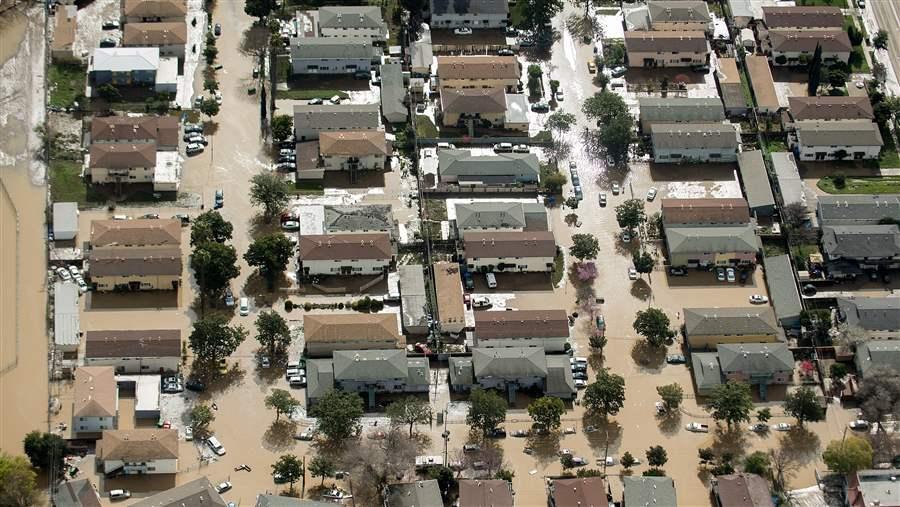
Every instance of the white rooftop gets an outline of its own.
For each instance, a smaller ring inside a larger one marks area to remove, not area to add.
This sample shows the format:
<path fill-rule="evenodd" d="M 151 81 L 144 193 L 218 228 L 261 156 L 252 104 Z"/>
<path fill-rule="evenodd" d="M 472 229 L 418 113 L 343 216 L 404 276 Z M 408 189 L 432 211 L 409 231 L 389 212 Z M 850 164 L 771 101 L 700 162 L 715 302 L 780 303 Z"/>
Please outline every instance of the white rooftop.
<path fill-rule="evenodd" d="M 183 160 L 177 151 L 157 151 L 157 157 L 153 180 L 154 185 L 170 185 L 174 184 L 177 188 L 180 183 L 182 166 Z"/>
<path fill-rule="evenodd" d="M 173 84 L 177 83 L 178 77 L 178 61 L 177 57 L 164 57 L 159 59 L 158 68 L 156 78 L 156 85 L 158 86 L 168 84 Z"/>
<path fill-rule="evenodd" d="M 92 57 L 91 70 L 97 71 L 124 72 L 142 70 L 158 70 L 160 63 L 159 48 L 118 47 L 114 48 L 96 48 Z M 177 60 L 176 62 L 176 75 L 177 73 Z"/>

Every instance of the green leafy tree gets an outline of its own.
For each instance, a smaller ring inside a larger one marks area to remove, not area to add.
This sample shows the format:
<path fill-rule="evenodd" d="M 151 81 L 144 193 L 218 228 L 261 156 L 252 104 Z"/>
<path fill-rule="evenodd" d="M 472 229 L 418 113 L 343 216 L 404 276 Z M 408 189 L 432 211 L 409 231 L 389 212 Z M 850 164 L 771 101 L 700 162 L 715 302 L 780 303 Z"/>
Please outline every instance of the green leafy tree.
<path fill-rule="evenodd" d="M 592 349 L 596 349 L 602 357 L 604 349 L 608 342 L 608 340 L 605 335 L 601 333 L 595 332 L 589 336 L 589 345 Z"/>
<path fill-rule="evenodd" d="M 317 454 L 310 462 L 308 468 L 312 477 L 321 477 L 321 481 L 320 485 L 324 485 L 324 479 L 335 474 L 336 470 L 336 464 L 329 458 L 321 454 Z"/>
<path fill-rule="evenodd" d="M 209 405 L 202 403 L 194 406 L 191 410 L 191 427 L 194 433 L 200 436 L 208 434 L 210 424 L 214 421 L 215 416 Z"/>
<path fill-rule="evenodd" d="M 51 466 L 57 470 L 61 470 L 64 464 L 64 459 L 69 449 L 68 444 L 65 439 L 58 435 L 50 433 L 44 433 L 37 431 L 32 431 L 25 436 L 24 443 L 24 452 L 29 459 L 33 467 L 49 472 Z"/>
<path fill-rule="evenodd" d="M 515 475 L 513 471 L 506 469 L 501 469 L 496 472 L 494 478 L 497 479 L 504 480 L 511 483 Z"/>
<path fill-rule="evenodd" d="M 12 456 L 2 452 L 0 456 L 0 505 L 12 507 L 28 507 L 39 504 L 39 493 L 36 482 L 36 475 L 27 460 L 21 456 Z"/>
<path fill-rule="evenodd" d="M 560 83 L 558 80 L 550 80 L 549 83 L 550 88 L 553 95 L 555 95 L 559 89 Z"/>
<path fill-rule="evenodd" d="M 521 8 L 523 16 L 525 28 L 532 30 L 538 36 L 540 40 L 548 40 L 546 35 L 550 30 L 550 22 L 556 14 L 562 10 L 564 3 L 562 0 L 525 0 Z"/>
<path fill-rule="evenodd" d="M 549 194 L 559 194 L 568 180 L 565 174 L 558 172 L 553 173 L 541 178 L 541 186 L 544 191 Z"/>
<path fill-rule="evenodd" d="M 414 429 L 416 424 L 424 424 L 429 423 L 432 419 L 433 414 L 430 404 L 425 400 L 412 396 L 406 396 L 388 405 L 386 409 L 386 413 L 393 423 L 407 425 L 410 437 L 412 437 Z"/>
<path fill-rule="evenodd" d="M 705 466 L 713 463 L 716 458 L 714 450 L 711 448 L 698 448 L 698 454 L 699 460 L 701 465 Z"/>
<path fill-rule="evenodd" d="M 189 344 L 195 356 L 196 361 L 208 366 L 216 363 L 232 354 L 245 339 L 247 335 L 246 330 L 240 326 L 229 327 L 227 320 L 221 316 L 211 316 L 199 320 L 194 323 L 192 332 L 189 337 Z"/>
<path fill-rule="evenodd" d="M 437 480 L 439 488 L 443 497 L 446 499 L 450 490 L 456 488 L 458 482 L 455 474 L 452 469 L 446 466 L 437 466 L 428 468 L 427 478 Z"/>
<path fill-rule="evenodd" d="M 285 482 L 289 483 L 292 492 L 294 483 L 304 476 L 305 472 L 302 461 L 294 455 L 287 454 L 279 457 L 277 461 L 272 466 L 272 475 L 275 480 L 279 482 Z"/>
<path fill-rule="evenodd" d="M 873 463 L 873 451 L 869 442 L 865 439 L 854 436 L 848 436 L 844 439 L 830 442 L 823 454 L 823 460 L 831 471 L 843 475 L 851 474 L 859 470 L 871 468 Z"/>
<path fill-rule="evenodd" d="M 813 56 L 808 65 L 808 96 L 816 96 L 822 76 L 822 50 L 821 45 L 817 43 Z"/>
<path fill-rule="evenodd" d="M 545 396 L 532 401 L 528 406 L 527 410 L 536 427 L 547 430 L 556 430 L 561 424 L 560 418 L 565 412 L 565 406 L 561 399 L 553 397 Z"/>
<path fill-rule="evenodd" d="M 864 39 L 863 35 L 853 22 L 848 22 L 845 27 L 849 40 L 850 38 L 851 45 L 856 46 L 861 45 Z"/>
<path fill-rule="evenodd" d="M 711 396 L 709 405 L 713 412 L 712 415 L 716 421 L 725 420 L 729 428 L 735 424 L 744 421 L 750 422 L 750 413 L 753 408 L 753 403 L 749 386 L 745 384 L 734 382 L 730 382 L 717 386 L 714 390 Z"/>
<path fill-rule="evenodd" d="M 625 399 L 625 385 L 624 378 L 618 375 L 610 373 L 606 370 L 600 370 L 596 378 L 595 382 L 587 386 L 583 400 L 583 404 L 589 412 L 597 413 L 601 415 L 605 418 L 609 415 L 616 415 L 623 406 Z"/>
<path fill-rule="evenodd" d="M 772 415 L 770 408 L 764 408 L 757 411 L 756 415 L 758 422 L 763 423 L 767 423 L 771 419 Z"/>
<path fill-rule="evenodd" d="M 803 426 L 806 421 L 814 422 L 824 420 L 825 416 L 825 409 L 820 403 L 814 391 L 808 387 L 803 386 L 798 389 L 787 394 L 785 398 L 784 407 L 786 413 L 796 418 L 799 425 Z"/>
<path fill-rule="evenodd" d="M 652 272 L 655 266 L 655 260 L 647 251 L 633 252 L 633 263 L 635 269 L 640 275 L 653 273 Z"/>
<path fill-rule="evenodd" d="M 293 118 L 289 115 L 275 115 L 271 121 L 271 131 L 274 142 L 281 142 L 289 138 L 293 132 Z"/>
<path fill-rule="evenodd" d="M 290 330 L 284 318 L 274 311 L 264 311 L 259 314 L 256 320 L 255 324 L 257 331 L 257 340 L 262 347 L 266 348 L 271 357 L 284 352 L 290 344 L 291 340 Z"/>
<path fill-rule="evenodd" d="M 745 457 L 744 462 L 744 470 L 745 472 L 759 475 L 763 477 L 768 477 L 770 465 L 769 455 L 765 452 L 757 451 Z"/>
<path fill-rule="evenodd" d="M 249 16 L 259 18 L 259 23 L 263 24 L 265 18 L 268 17 L 277 6 L 276 0 L 245 0 L 244 12 Z"/>
<path fill-rule="evenodd" d="M 209 91 L 207 92 L 213 93 L 219 89 L 218 83 L 214 77 L 208 77 L 204 79 L 204 90 Z"/>
<path fill-rule="evenodd" d="M 665 471 L 659 468 L 651 468 L 647 470 L 645 470 L 642 474 L 642 476 L 647 476 L 664 477 L 665 475 Z"/>
<path fill-rule="evenodd" d="M 359 428 L 359 422 L 363 414 L 363 402 L 358 394 L 331 389 L 314 406 L 309 415 L 317 417 L 319 430 L 332 442 L 340 442 L 355 435 Z"/>
<path fill-rule="evenodd" d="M 570 255 L 574 256 L 580 261 L 584 261 L 590 259 L 596 259 L 599 252 L 599 243 L 596 237 L 590 234 L 575 234 L 571 236 L 573 243 L 569 250 Z"/>
<path fill-rule="evenodd" d="M 203 298 L 219 295 L 240 273 L 240 268 L 237 264 L 237 255 L 233 246 L 215 242 L 206 242 L 196 246 L 191 254 L 190 265 Z"/>
<path fill-rule="evenodd" d="M 218 211 L 210 210 L 201 214 L 194 219 L 191 229 L 191 238 L 190 242 L 191 246 L 200 245 L 207 242 L 217 242 L 222 243 L 232 239 L 233 229 L 233 225 L 224 219 Z"/>
<path fill-rule="evenodd" d="M 281 413 L 282 414 L 290 415 L 297 407 L 301 406 L 301 402 L 292 396 L 288 391 L 281 389 L 273 389 L 271 393 L 266 397 L 264 401 L 266 408 L 272 409 L 276 409 L 276 422 L 279 421 Z"/>
<path fill-rule="evenodd" d="M 844 86 L 849 76 L 847 72 L 843 69 L 838 68 L 834 68 L 829 70 L 827 75 L 830 86 L 834 88 L 840 88 Z"/>
<path fill-rule="evenodd" d="M 264 211 L 264 218 L 268 224 L 284 209 L 289 200 L 290 192 L 290 188 L 287 182 L 278 173 L 270 172 L 265 172 L 254 175 L 251 179 L 250 198 L 251 203 L 255 206 L 262 206 Z"/>
<path fill-rule="evenodd" d="M 848 372 L 847 366 L 841 363 L 832 363 L 829 370 L 830 372 L 830 376 L 834 379 L 842 379 L 847 376 Z"/>
<path fill-rule="evenodd" d="M 644 202 L 639 199 L 630 199 L 615 207 L 617 223 L 622 229 L 633 230 L 639 227 L 645 218 L 645 213 Z"/>
<path fill-rule="evenodd" d="M 636 317 L 633 323 L 633 328 L 637 333 L 645 338 L 649 344 L 655 347 L 663 346 L 668 338 L 672 335 L 669 317 L 661 310 L 657 308 L 650 308 L 636 312 Z"/>
<path fill-rule="evenodd" d="M 496 429 L 498 425 L 504 421 L 506 416 L 507 406 L 506 401 L 494 392 L 480 389 L 473 389 L 469 398 L 470 404 L 469 410 L 466 419 L 468 425 L 481 431 L 484 436 Z"/>
<path fill-rule="evenodd" d="M 621 459 L 621 464 L 623 468 L 627 470 L 636 464 L 636 460 L 630 452 L 626 451 L 623 455 Z"/>
<path fill-rule="evenodd" d="M 646 456 L 648 463 L 652 467 L 661 467 L 665 465 L 668 460 L 667 453 L 665 449 L 659 445 L 651 446 L 646 452 Z"/>
<path fill-rule="evenodd" d="M 203 55 L 207 64 L 212 64 L 216 60 L 218 53 L 218 48 L 213 45 L 207 45 L 203 50 Z"/>
<path fill-rule="evenodd" d="M 244 259 L 249 265 L 258 269 L 261 276 L 265 278 L 270 289 L 274 287 L 276 281 L 285 270 L 293 254 L 293 245 L 287 237 L 279 232 L 261 237 L 254 241 L 244 255 Z"/>
<path fill-rule="evenodd" d="M 215 116 L 220 112 L 220 106 L 214 99 L 208 98 L 204 98 L 201 102 L 199 106 L 200 112 L 205 115 L 210 119 Z"/>
<path fill-rule="evenodd" d="M 101 85 L 97 89 L 98 93 L 100 97 L 109 102 L 117 101 L 121 99 L 121 95 L 118 89 L 113 85 L 109 83 Z"/>
<path fill-rule="evenodd" d="M 878 49 L 887 49 L 887 47 L 889 36 L 887 31 L 883 29 L 879 29 L 872 40 L 874 47 Z"/>
<path fill-rule="evenodd" d="M 614 117 L 600 129 L 600 133 L 597 139 L 607 155 L 612 159 L 615 164 L 620 165 L 627 161 L 630 148 L 635 141 L 634 122 L 632 115 L 626 113 Z"/>
<path fill-rule="evenodd" d="M 565 112 L 561 110 L 557 110 L 546 117 L 545 127 L 554 132 L 561 133 L 568 132 L 577 121 L 575 115 Z"/>
<path fill-rule="evenodd" d="M 679 408 L 683 400 L 683 388 L 677 383 L 670 384 L 664 385 L 656 388 L 658 394 L 669 411 L 676 410 Z"/>
<path fill-rule="evenodd" d="M 600 124 L 608 124 L 615 118 L 619 116 L 628 114 L 628 108 L 621 96 L 611 91 L 603 90 L 586 99 L 582 106 L 582 111 L 588 118 L 596 120 Z"/>

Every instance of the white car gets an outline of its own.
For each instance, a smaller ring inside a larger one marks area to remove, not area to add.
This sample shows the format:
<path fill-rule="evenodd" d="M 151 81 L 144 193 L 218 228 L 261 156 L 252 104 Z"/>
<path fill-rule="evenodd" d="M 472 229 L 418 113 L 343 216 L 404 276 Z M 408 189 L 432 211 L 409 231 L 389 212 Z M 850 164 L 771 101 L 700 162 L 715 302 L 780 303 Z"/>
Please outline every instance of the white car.
<path fill-rule="evenodd" d="M 609 456 L 608 456 L 604 458 L 597 458 L 597 464 L 600 465 L 613 466 L 617 463 L 615 457 Z"/>
<path fill-rule="evenodd" d="M 472 299 L 472 304 L 473 308 L 485 308 L 491 306 L 491 301 L 489 297 L 483 296 L 477 296 Z"/>
<path fill-rule="evenodd" d="M 73 278 L 77 278 L 81 276 L 80 272 L 77 266 L 73 265 L 69 265 L 68 267 L 68 271 L 69 271 Z"/>
<path fill-rule="evenodd" d="M 87 292 L 88 288 L 88 287 L 85 281 L 79 275 L 79 277 L 75 279 L 75 281 L 79 288 L 79 292 L 83 293 Z"/>
<path fill-rule="evenodd" d="M 571 450 L 567 448 L 564 448 L 559 451 L 559 456 L 573 455 L 571 454 L 573 454 Z"/>
<path fill-rule="evenodd" d="M 710 425 L 696 422 L 693 422 L 686 424 L 685 429 L 692 432 L 709 433 L 709 426 Z"/>
<path fill-rule="evenodd" d="M 300 226 L 299 221 L 289 220 L 287 221 L 282 222 L 281 226 L 283 230 L 290 231 L 294 231 L 299 230 Z"/>
<path fill-rule="evenodd" d="M 339 95 L 334 95 L 336 96 L 332 96 L 329 100 L 332 104 L 336 105 L 340 104 L 342 99 L 341 98 Z"/>
<path fill-rule="evenodd" d="M 626 243 L 629 243 L 632 239 L 630 231 L 626 230 L 621 233 L 621 240 Z"/>
<path fill-rule="evenodd" d="M 555 95 L 555 99 L 557 102 L 561 102 L 564 100 L 564 96 L 563 91 L 559 90 L 560 91 L 557 91 Z"/>
<path fill-rule="evenodd" d="M 637 280 L 638 278 L 638 274 L 635 268 L 634 269 L 633 267 L 628 269 L 628 276 L 629 280 Z"/>
<path fill-rule="evenodd" d="M 734 268 L 729 268 L 726 269 L 726 271 L 727 281 L 730 283 L 734 283 L 736 280 L 736 276 Z"/>
<path fill-rule="evenodd" d="M 751 296 L 750 295 L 749 301 L 753 304 L 765 304 L 769 301 L 767 297 L 763 295 L 755 294 Z"/>
<path fill-rule="evenodd" d="M 221 92 L 217 89 L 214 93 L 216 103 L 220 106 L 223 102 L 223 98 Z"/>
<path fill-rule="evenodd" d="M 869 427 L 869 422 L 864 420 L 856 420 L 852 421 L 848 424 L 849 428 L 855 430 L 867 430 Z"/>
<path fill-rule="evenodd" d="M 193 431 L 191 427 L 186 427 L 184 433 L 184 437 L 185 441 L 192 441 L 193 439 Z"/>
<path fill-rule="evenodd" d="M 249 299 L 246 297 L 241 297 L 239 301 L 239 312 L 240 316 L 245 316 L 249 315 Z"/>
<path fill-rule="evenodd" d="M 454 34 L 457 35 L 471 35 L 473 32 L 471 28 L 465 27 L 460 27 L 462 28 L 458 28 L 454 29 Z"/>
<path fill-rule="evenodd" d="M 646 196 L 646 200 L 649 201 L 653 201 L 657 195 L 658 191 L 656 187 L 651 187 L 648 191 Z"/>
<path fill-rule="evenodd" d="M 512 143 L 508 143 L 504 142 L 503 143 L 499 143 L 494 146 L 493 150 L 498 153 L 505 152 L 512 152 L 514 147 Z"/>
<path fill-rule="evenodd" d="M 612 185 L 612 191 L 613 195 L 619 195 L 621 188 L 618 182 L 613 182 Z"/>
<path fill-rule="evenodd" d="M 186 146 L 185 151 L 187 155 L 190 155 L 204 152 L 204 145 L 197 143 L 191 143 Z"/>
<path fill-rule="evenodd" d="M 199 134 L 193 134 L 189 136 L 184 140 L 189 144 L 197 144 L 205 146 L 209 143 L 204 136 Z"/>
<path fill-rule="evenodd" d="M 780 423 L 772 425 L 772 429 L 776 430 L 777 431 L 789 431 L 792 427 L 792 425 L 788 423 Z"/>
<path fill-rule="evenodd" d="M 131 497 L 131 493 L 127 490 L 121 489 L 113 489 L 115 490 L 110 490 L 109 495 L 110 500 L 123 500 L 127 499 Z"/>
<path fill-rule="evenodd" d="M 588 383 L 584 380 L 576 379 L 575 381 L 574 379 L 574 384 L 577 389 L 583 389 L 587 387 Z"/>
<path fill-rule="evenodd" d="M 313 441 L 315 434 L 315 430 L 312 428 L 308 428 L 303 431 L 295 436 L 295 439 L 303 441 Z"/>
<path fill-rule="evenodd" d="M 70 272 L 66 269 L 62 267 L 58 267 L 57 269 L 56 267 L 56 273 L 59 277 L 61 279 L 64 281 L 71 281 L 72 279 Z"/>
<path fill-rule="evenodd" d="M 661 401 L 656 401 L 655 404 L 656 413 L 659 415 L 663 415 L 667 413 L 667 409 L 665 404 Z"/>
<path fill-rule="evenodd" d="M 305 387 L 307 383 L 306 376 L 293 376 L 288 379 L 289 386 L 294 387 Z"/>
<path fill-rule="evenodd" d="M 232 489 L 232 485 L 230 481 L 222 481 L 224 482 L 218 484 L 216 487 L 217 493 L 221 494 L 228 491 Z"/>

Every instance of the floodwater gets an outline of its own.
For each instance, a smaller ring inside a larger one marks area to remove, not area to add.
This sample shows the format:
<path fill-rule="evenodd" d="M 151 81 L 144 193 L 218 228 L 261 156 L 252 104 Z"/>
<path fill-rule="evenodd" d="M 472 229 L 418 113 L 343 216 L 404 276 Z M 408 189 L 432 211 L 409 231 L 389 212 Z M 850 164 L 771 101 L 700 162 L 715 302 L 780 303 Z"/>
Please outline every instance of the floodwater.
<path fill-rule="evenodd" d="M 43 183 L 43 166 L 33 160 L 32 154 L 37 141 L 31 133 L 35 124 L 43 118 L 42 94 L 43 90 L 43 9 L 31 9 L 25 14 L 16 9 L 9 10 L 0 21 L 0 128 L 3 134 L 0 138 L 0 413 L 0 451 L 22 454 L 22 438 L 31 430 L 47 430 L 48 371 L 47 364 L 46 300 L 47 296 L 45 227 L 46 188 Z"/>

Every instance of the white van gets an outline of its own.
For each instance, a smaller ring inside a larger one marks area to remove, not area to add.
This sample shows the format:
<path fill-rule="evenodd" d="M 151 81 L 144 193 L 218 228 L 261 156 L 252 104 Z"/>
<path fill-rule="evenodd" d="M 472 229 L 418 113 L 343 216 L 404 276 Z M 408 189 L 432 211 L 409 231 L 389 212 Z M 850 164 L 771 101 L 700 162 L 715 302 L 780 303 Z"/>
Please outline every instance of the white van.
<path fill-rule="evenodd" d="M 239 312 L 241 316 L 245 316 L 249 315 L 249 299 L 246 297 L 241 297 L 239 301 Z"/>
<path fill-rule="evenodd" d="M 492 289 L 497 288 L 497 283 L 495 275 L 492 273 L 486 273 L 486 280 L 488 287 Z"/>
<path fill-rule="evenodd" d="M 205 440 L 207 444 L 214 453 L 219 456 L 222 456 L 226 454 L 226 451 L 223 445 L 218 441 L 216 437 L 212 436 Z"/>

